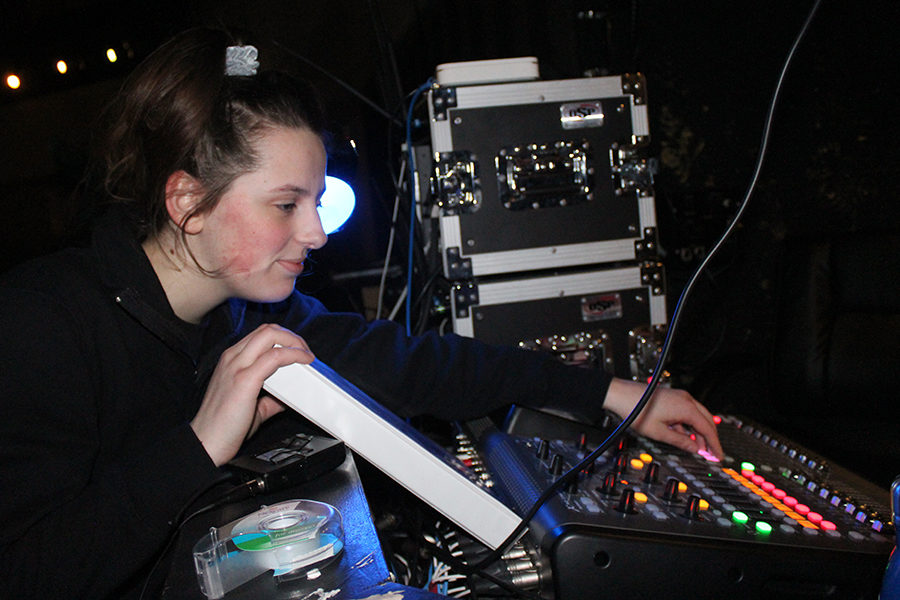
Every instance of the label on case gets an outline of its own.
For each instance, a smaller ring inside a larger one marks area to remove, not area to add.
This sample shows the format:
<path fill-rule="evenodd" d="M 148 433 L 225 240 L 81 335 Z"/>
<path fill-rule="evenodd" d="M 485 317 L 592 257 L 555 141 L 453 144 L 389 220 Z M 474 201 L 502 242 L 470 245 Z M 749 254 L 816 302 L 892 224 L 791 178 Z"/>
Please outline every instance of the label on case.
<path fill-rule="evenodd" d="M 565 103 L 560 106 L 560 119 L 563 129 L 579 129 L 593 127 L 601 127 L 604 123 L 604 115 L 602 103 L 598 101 L 582 101 L 584 102 Z"/>
<path fill-rule="evenodd" d="M 619 318 L 623 316 L 622 300 L 620 294 L 616 293 L 610 294 L 601 294 L 582 297 L 581 304 L 582 321 L 589 322 Z"/>

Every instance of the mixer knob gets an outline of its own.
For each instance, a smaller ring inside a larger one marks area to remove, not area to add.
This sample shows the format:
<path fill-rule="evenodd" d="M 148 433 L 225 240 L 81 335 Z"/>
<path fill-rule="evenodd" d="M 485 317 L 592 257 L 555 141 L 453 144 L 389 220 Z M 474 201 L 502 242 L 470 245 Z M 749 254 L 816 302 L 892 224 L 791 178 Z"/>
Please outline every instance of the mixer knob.
<path fill-rule="evenodd" d="M 587 449 L 587 440 L 586 433 L 581 433 L 579 437 L 577 446 L 577 450 L 584 453 Z"/>
<path fill-rule="evenodd" d="M 615 464 L 615 469 L 618 473 L 622 473 L 626 472 L 630 463 L 630 458 L 627 453 L 623 452 L 617 456 Z"/>
<path fill-rule="evenodd" d="M 545 439 L 542 439 L 539 444 L 537 451 L 537 456 L 541 461 L 546 460 L 549 455 L 549 441 Z"/>
<path fill-rule="evenodd" d="M 702 520 L 700 513 L 701 498 L 697 495 L 691 495 L 687 502 L 684 513 L 687 518 L 691 520 Z"/>
<path fill-rule="evenodd" d="M 663 494 L 663 498 L 666 502 L 673 503 L 678 500 L 679 490 L 679 480 L 675 478 L 670 478 L 667 482 Z"/>
<path fill-rule="evenodd" d="M 658 483 L 659 475 L 659 464 L 655 462 L 651 462 L 648 466 L 644 476 L 644 482 L 647 484 L 654 484 Z"/>
<path fill-rule="evenodd" d="M 598 487 L 597 490 L 606 495 L 611 495 L 616 492 L 617 482 L 617 474 L 613 472 L 608 472 L 604 477 L 602 486 Z"/>
<path fill-rule="evenodd" d="M 572 478 L 566 485 L 566 492 L 569 494 L 574 494 L 578 493 L 579 489 L 579 481 L 577 477 Z"/>
<path fill-rule="evenodd" d="M 591 461 L 582 469 L 582 473 L 589 477 L 595 472 L 596 465 L 596 461 Z"/>
<path fill-rule="evenodd" d="M 551 460 L 549 469 L 551 474 L 556 477 L 562 474 L 563 470 L 563 457 L 559 454 L 554 454 Z"/>
<path fill-rule="evenodd" d="M 635 497 L 635 492 L 631 489 L 624 489 L 615 508 L 618 511 L 627 514 L 633 514 L 637 513 Z"/>
<path fill-rule="evenodd" d="M 613 419 L 611 413 L 605 412 L 603 417 L 599 425 L 599 429 L 608 429 L 612 427 L 613 423 Z"/>
<path fill-rule="evenodd" d="M 616 447 L 615 452 L 617 455 L 623 453 L 628 449 L 629 445 L 627 438 L 623 436 L 619 438 Z"/>

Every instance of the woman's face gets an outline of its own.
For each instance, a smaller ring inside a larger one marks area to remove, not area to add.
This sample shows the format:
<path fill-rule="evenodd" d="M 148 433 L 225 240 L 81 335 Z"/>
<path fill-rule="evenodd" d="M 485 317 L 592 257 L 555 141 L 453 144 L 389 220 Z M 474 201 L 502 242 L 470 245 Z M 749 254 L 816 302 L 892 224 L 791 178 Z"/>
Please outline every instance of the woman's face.
<path fill-rule="evenodd" d="M 237 178 L 211 211 L 195 218 L 202 219 L 202 230 L 189 241 L 196 260 L 205 268 L 218 271 L 223 298 L 235 297 L 257 302 L 276 302 L 284 299 L 292 292 L 296 279 L 303 270 L 303 263 L 309 251 L 323 246 L 328 239 L 320 223 L 317 207 L 325 186 L 326 154 L 320 136 L 307 129 L 273 128 L 266 131 L 254 145 L 260 160 L 258 168 Z"/>

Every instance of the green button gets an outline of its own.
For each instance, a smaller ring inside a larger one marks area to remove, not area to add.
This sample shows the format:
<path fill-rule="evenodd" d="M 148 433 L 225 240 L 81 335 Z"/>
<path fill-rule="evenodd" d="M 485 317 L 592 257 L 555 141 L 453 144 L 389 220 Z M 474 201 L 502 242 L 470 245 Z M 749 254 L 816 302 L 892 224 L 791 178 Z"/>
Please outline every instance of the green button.
<path fill-rule="evenodd" d="M 748 515 L 740 511 L 734 511 L 732 514 L 732 520 L 739 524 L 743 524 L 748 523 L 749 519 Z"/>
<path fill-rule="evenodd" d="M 741 464 L 741 468 L 742 472 L 744 470 L 755 471 L 755 466 L 753 463 L 747 462 L 742 462 Z"/>
<path fill-rule="evenodd" d="M 755 524 L 755 528 L 758 533 L 763 534 L 768 534 L 772 532 L 772 527 L 769 523 L 761 521 L 757 521 Z"/>

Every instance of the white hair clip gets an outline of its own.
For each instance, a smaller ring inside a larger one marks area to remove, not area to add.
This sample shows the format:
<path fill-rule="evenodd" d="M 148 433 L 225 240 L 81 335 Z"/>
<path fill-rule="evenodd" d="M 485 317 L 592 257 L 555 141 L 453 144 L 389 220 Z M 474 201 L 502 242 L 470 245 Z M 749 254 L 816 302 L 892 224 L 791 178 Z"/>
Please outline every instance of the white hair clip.
<path fill-rule="evenodd" d="M 244 46 L 230 46 L 226 48 L 225 72 L 226 76 L 251 76 L 256 75 L 259 64 L 257 60 L 258 54 L 257 48 L 250 45 Z"/>

